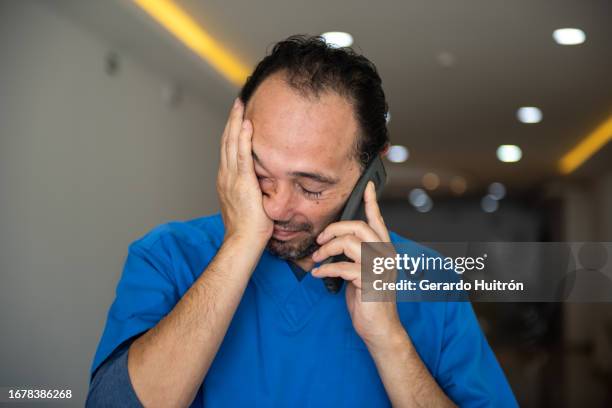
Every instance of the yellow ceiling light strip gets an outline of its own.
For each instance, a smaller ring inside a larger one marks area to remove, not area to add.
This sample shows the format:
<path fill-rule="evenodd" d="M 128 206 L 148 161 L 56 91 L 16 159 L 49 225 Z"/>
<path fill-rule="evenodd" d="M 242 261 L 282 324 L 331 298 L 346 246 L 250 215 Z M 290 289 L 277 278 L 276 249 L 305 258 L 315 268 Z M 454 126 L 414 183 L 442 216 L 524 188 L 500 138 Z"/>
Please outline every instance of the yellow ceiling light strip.
<path fill-rule="evenodd" d="M 559 168 L 562 174 L 568 174 L 572 172 L 586 161 L 598 151 L 612 139 L 612 117 L 610 117 L 582 140 L 572 149 L 561 158 L 559 162 Z"/>
<path fill-rule="evenodd" d="M 199 56 L 209 63 L 232 83 L 241 87 L 250 73 L 250 69 L 239 61 L 232 55 L 218 42 L 200 26 L 180 7 L 170 0 L 132 0 L 142 9 Z"/>

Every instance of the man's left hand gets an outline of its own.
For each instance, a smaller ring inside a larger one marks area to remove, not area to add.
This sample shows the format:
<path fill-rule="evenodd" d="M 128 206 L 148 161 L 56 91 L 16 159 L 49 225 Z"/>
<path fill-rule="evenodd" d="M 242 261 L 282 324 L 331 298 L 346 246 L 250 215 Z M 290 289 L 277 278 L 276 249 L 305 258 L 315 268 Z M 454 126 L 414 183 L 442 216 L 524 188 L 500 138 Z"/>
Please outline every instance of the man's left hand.
<path fill-rule="evenodd" d="M 362 287 L 361 276 L 361 242 L 390 242 L 390 237 L 379 208 L 376 198 L 374 184 L 370 181 L 367 186 L 364 194 L 365 210 L 367 221 L 341 221 L 329 224 L 318 236 L 317 243 L 322 246 L 311 256 L 315 262 L 320 262 L 331 256 L 343 254 L 354 262 L 340 262 L 324 264 L 312 271 L 313 276 L 322 278 L 327 277 L 341 277 L 347 282 L 346 295 L 347 305 L 355 330 L 369 347 L 381 345 L 394 334 L 401 333 L 405 331 L 400 321 L 395 300 L 382 302 L 361 302 Z"/>

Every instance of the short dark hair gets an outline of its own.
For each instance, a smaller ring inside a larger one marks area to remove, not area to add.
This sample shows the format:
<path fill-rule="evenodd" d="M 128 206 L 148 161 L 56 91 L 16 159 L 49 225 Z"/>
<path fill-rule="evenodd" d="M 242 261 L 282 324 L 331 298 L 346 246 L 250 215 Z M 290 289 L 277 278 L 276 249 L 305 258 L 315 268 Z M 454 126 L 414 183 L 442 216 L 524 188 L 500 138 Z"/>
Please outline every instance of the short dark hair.
<path fill-rule="evenodd" d="M 288 85 L 305 96 L 313 95 L 317 98 L 321 92 L 333 91 L 347 98 L 354 108 L 356 118 L 360 128 L 361 137 L 357 137 L 355 148 L 355 155 L 362 168 L 376 155 L 384 149 L 389 141 L 386 118 L 388 107 L 382 87 L 382 81 L 374 64 L 366 58 L 348 47 L 336 48 L 329 46 L 321 36 L 294 35 L 275 44 L 270 54 L 260 61 L 250 77 L 249 76 L 240 93 L 240 98 L 245 105 L 252 96 L 257 88 L 266 78 L 275 73 L 283 73 Z"/>

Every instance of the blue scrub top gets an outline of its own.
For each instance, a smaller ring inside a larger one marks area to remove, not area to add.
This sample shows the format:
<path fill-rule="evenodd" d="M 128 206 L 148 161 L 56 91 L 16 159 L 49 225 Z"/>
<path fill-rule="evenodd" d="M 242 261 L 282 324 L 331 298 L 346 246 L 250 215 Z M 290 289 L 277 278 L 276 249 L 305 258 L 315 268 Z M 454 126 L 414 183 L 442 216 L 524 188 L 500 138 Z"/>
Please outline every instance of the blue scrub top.
<path fill-rule="evenodd" d="M 346 305 L 344 284 L 339 294 L 328 293 L 321 279 L 308 274 L 299 282 L 287 262 L 264 251 L 247 287 L 218 352 L 191 407 L 223 407 L 246 406 L 275 407 L 300 406 L 323 407 L 368 407 L 391 406 L 373 361 L 364 343 L 353 328 Z M 206 217 L 161 225 L 130 245 L 123 272 L 116 290 L 116 297 L 109 311 L 105 328 L 91 367 L 90 376 L 122 342 L 153 327 L 169 312 L 205 269 L 223 243 L 224 229 L 220 213 Z M 397 304 L 401 320 L 422 360 L 445 393 L 460 407 L 516 407 L 517 403 L 503 373 L 482 332 L 469 302 L 401 302 Z M 402 242 L 414 249 L 415 256 L 423 251 L 431 256 L 435 252 L 391 232 L 392 242 Z"/>

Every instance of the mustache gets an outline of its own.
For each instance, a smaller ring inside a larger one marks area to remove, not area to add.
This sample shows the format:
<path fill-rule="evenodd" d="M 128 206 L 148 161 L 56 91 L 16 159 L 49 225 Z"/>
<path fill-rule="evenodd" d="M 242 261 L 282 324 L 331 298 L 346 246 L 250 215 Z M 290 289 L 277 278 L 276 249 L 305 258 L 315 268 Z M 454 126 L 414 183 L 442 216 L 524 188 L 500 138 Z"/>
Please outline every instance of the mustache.
<path fill-rule="evenodd" d="M 290 221 L 281 221 L 277 222 L 275 220 L 274 227 L 281 230 L 294 232 L 295 231 L 304 231 L 309 232 L 313 230 L 312 224 L 306 222 L 302 223 L 294 223 Z"/>

